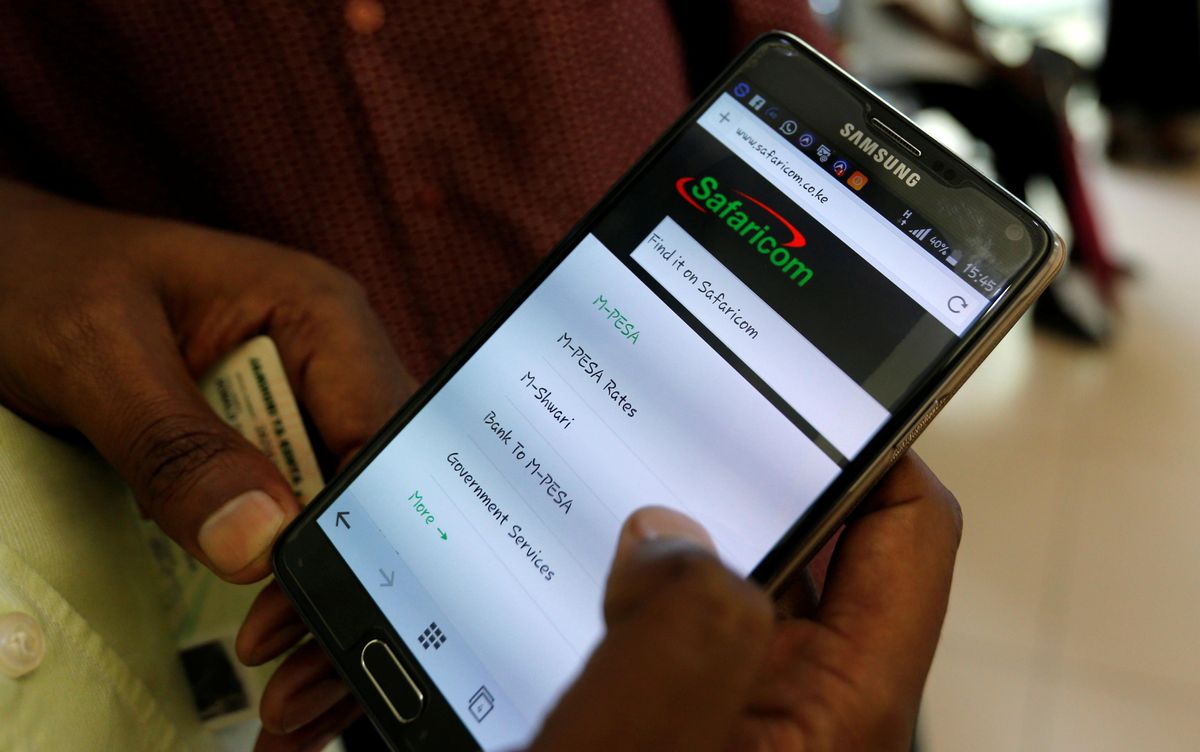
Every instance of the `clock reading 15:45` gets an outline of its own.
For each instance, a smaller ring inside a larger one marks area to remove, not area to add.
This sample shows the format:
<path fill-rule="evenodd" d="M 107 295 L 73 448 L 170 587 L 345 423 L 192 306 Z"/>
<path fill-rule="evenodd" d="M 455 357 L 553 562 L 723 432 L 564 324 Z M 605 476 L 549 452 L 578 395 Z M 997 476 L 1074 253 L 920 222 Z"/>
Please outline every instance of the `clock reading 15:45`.
<path fill-rule="evenodd" d="M 963 267 L 963 275 L 977 287 L 983 290 L 989 294 L 993 293 L 999 288 L 999 283 L 997 279 L 986 273 L 976 264 L 972 262 L 967 264 Z"/>

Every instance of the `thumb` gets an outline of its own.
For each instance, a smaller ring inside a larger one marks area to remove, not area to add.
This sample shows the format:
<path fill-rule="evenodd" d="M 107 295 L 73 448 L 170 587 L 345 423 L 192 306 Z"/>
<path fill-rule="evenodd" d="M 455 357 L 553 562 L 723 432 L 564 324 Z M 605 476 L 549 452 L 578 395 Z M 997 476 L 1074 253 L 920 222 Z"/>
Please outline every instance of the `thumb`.
<path fill-rule="evenodd" d="M 300 507 L 286 481 L 265 455 L 217 417 L 200 395 L 165 325 L 159 331 L 106 344 L 102 366 L 94 370 L 114 377 L 81 376 L 67 398 L 66 417 L 86 436 L 130 484 L 144 512 L 188 552 L 226 580 L 241 583 L 257 580 L 269 574 L 269 553 L 274 540 Z"/>
<path fill-rule="evenodd" d="M 771 602 L 760 589 L 726 569 L 713 554 L 711 539 L 696 522 L 665 508 L 646 508 L 636 513 L 624 524 L 604 602 L 608 632 L 579 677 L 547 721 L 532 750 L 717 750 L 724 747 L 747 697 L 770 640 L 773 622 Z"/>

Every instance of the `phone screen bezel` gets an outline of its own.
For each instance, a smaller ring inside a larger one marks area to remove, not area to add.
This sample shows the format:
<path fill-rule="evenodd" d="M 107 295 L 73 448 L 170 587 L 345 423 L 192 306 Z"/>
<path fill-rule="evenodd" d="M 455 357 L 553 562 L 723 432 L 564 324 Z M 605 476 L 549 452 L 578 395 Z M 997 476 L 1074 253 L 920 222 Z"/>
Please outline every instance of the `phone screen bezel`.
<path fill-rule="evenodd" d="M 629 186 L 692 124 L 746 63 L 770 44 L 784 44 L 809 65 L 815 65 L 873 113 L 886 113 L 902 135 L 931 141 L 913 123 L 798 38 L 780 31 L 759 36 L 717 79 L 570 232 L 429 381 L 397 413 L 346 468 L 337 474 L 280 538 L 272 555 L 277 579 L 375 722 L 394 747 L 402 737 L 411 748 L 476 749 L 478 744 L 416 658 L 394 631 L 363 585 L 351 571 L 316 520 L 426 404 L 622 197 Z M 1021 299 L 1022 290 L 1037 283 L 1048 265 L 1054 263 L 1054 232 L 1023 204 L 955 156 L 943 152 L 938 155 L 964 176 L 956 182 L 985 192 L 1045 240 L 965 337 L 940 361 L 921 387 L 896 408 L 891 419 L 781 538 L 750 575 L 763 584 L 796 563 L 796 551 L 815 551 L 816 535 L 828 535 L 832 516 L 845 517 L 847 494 L 892 448 L 970 355 L 987 346 L 998 321 Z M 404 725 L 392 718 L 358 670 L 355 650 L 375 637 L 385 639 L 426 694 L 426 708 L 417 720 Z M 346 624 L 366 625 L 356 637 Z M 335 607 L 339 611 L 336 625 L 329 616 Z M 916 162 L 931 161 L 931 154 Z"/>

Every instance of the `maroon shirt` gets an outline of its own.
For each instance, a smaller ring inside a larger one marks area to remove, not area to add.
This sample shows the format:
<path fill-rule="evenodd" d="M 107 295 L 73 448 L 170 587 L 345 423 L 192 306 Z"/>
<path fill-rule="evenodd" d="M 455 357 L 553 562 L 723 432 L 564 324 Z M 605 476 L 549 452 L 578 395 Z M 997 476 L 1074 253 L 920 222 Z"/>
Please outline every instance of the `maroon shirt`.
<path fill-rule="evenodd" d="M 413 374 L 423 380 L 445 359 L 686 106 L 701 85 L 757 34 L 774 27 L 818 37 L 804 1 L 654 2 L 650 0 L 441 3 L 353 0 L 346 4 L 313 0 L 80 0 L 68 3 L 22 0 L 0 4 L 0 173 L 91 204 L 187 220 L 272 240 L 321 255 L 361 280 Z"/>

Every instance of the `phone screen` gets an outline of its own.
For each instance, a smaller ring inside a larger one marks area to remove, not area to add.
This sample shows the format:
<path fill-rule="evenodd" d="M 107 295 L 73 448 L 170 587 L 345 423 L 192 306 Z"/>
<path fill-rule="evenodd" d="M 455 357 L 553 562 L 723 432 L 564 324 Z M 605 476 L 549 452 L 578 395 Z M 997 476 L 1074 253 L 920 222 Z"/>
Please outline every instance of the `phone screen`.
<path fill-rule="evenodd" d="M 1012 271 L 979 243 L 958 245 L 905 203 L 905 191 L 924 177 L 893 153 L 877 160 L 853 126 L 818 130 L 777 99 L 769 80 L 737 75 L 634 177 L 627 190 L 581 233 L 577 243 L 317 520 L 322 529 L 483 749 L 509 748 L 527 742 L 603 634 L 601 598 L 620 527 L 628 515 L 644 505 L 665 505 L 685 512 L 708 528 L 725 563 L 748 575 L 870 441 L 1003 290 Z"/>

